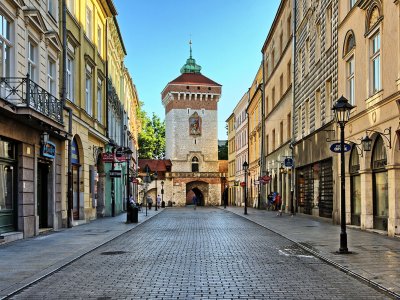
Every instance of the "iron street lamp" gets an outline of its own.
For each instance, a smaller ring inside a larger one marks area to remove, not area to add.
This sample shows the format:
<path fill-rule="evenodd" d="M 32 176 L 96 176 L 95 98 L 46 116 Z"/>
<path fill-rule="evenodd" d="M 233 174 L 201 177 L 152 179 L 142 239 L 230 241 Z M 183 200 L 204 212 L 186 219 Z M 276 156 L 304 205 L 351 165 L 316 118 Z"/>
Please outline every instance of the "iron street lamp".
<path fill-rule="evenodd" d="M 131 219 L 130 220 L 130 216 L 132 213 L 132 209 L 130 206 L 130 179 L 129 175 L 130 171 L 130 166 L 131 156 L 133 152 L 129 147 L 127 147 L 124 152 L 125 152 L 126 158 L 127 167 L 126 180 L 126 192 L 127 198 L 126 202 L 127 216 L 127 223 L 129 223 Z M 127 212 L 129 211 L 130 213 Z"/>
<path fill-rule="evenodd" d="M 162 185 L 161 192 L 162 202 L 161 202 L 163 206 L 164 201 L 163 200 L 164 191 L 163 187 L 164 185 L 164 181 L 161 181 L 161 187 Z"/>
<path fill-rule="evenodd" d="M 345 168 L 344 145 L 345 138 L 344 135 L 344 131 L 345 125 L 348 121 L 350 117 L 350 112 L 355 106 L 351 105 L 345 97 L 341 96 L 334 105 L 332 109 L 334 112 L 336 121 L 340 127 L 340 147 L 341 169 L 341 209 L 341 224 L 340 243 L 339 254 L 346 254 L 350 253 L 347 246 L 346 219 L 345 204 Z"/>
<path fill-rule="evenodd" d="M 245 173 L 245 178 L 244 195 L 244 203 L 245 201 L 244 210 L 244 214 L 247 215 L 247 184 L 248 168 L 249 166 L 246 160 L 243 164 L 243 169 Z"/>
<path fill-rule="evenodd" d="M 157 201 L 158 195 L 157 186 L 157 182 L 158 174 L 156 170 L 153 175 L 153 176 L 155 180 L 156 195 L 155 204 L 155 211 L 159 210 L 157 208 Z"/>

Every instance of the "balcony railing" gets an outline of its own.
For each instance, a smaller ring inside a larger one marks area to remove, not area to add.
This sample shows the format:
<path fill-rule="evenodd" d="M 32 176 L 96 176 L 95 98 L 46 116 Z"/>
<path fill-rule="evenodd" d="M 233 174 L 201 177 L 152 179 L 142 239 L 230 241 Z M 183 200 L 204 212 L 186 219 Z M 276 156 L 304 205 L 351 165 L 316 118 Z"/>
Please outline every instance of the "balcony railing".
<path fill-rule="evenodd" d="M 28 76 L 24 78 L 19 77 L 0 77 L 0 98 L 8 102 L 13 106 L 18 108 L 25 107 L 30 108 L 63 125 L 63 102 L 31 80 L 30 80 Z"/>

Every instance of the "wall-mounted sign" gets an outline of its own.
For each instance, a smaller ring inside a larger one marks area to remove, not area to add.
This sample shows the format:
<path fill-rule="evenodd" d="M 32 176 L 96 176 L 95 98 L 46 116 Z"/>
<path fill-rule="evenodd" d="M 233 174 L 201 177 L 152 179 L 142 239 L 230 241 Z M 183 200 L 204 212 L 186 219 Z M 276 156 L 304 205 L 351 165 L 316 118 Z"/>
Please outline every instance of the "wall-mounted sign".
<path fill-rule="evenodd" d="M 111 152 L 104 152 L 106 153 L 102 153 L 102 161 L 106 163 L 110 163 L 114 162 L 114 154 Z"/>
<path fill-rule="evenodd" d="M 77 143 L 75 137 L 72 142 L 71 148 L 72 152 L 72 155 L 71 160 L 72 164 L 78 164 L 80 163 L 79 156 L 79 151 Z"/>
<path fill-rule="evenodd" d="M 336 153 L 340 153 L 341 151 L 341 144 L 339 143 L 335 143 L 331 145 L 330 148 L 331 151 Z M 344 152 L 347 152 L 351 150 L 351 146 L 349 144 L 345 143 L 344 144 Z"/>
<path fill-rule="evenodd" d="M 56 145 L 53 143 L 49 141 L 47 143 L 42 145 L 41 150 L 41 155 L 48 158 L 53 159 L 55 158 L 56 150 Z"/>
<path fill-rule="evenodd" d="M 241 187 L 245 187 L 246 185 L 246 183 L 245 182 L 241 182 L 240 185 Z"/>
<path fill-rule="evenodd" d="M 115 152 L 115 156 L 116 160 L 120 162 L 124 162 L 127 161 L 127 158 L 123 147 L 118 147 L 120 148 L 117 148 Z"/>
<path fill-rule="evenodd" d="M 289 157 L 288 157 L 284 159 L 284 166 L 288 168 L 291 167 L 293 167 L 293 159 Z"/>
<path fill-rule="evenodd" d="M 109 173 L 110 178 L 120 178 L 121 176 L 121 170 L 110 170 Z"/>

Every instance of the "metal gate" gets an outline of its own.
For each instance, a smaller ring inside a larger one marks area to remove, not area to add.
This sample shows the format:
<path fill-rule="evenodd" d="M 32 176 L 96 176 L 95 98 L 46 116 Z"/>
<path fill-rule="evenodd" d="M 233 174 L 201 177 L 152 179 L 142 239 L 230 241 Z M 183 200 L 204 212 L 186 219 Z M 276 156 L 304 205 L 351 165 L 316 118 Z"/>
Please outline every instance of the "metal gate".
<path fill-rule="evenodd" d="M 320 174 L 319 178 L 320 182 L 319 197 L 319 216 L 321 217 L 332 218 L 333 202 L 333 177 L 332 162 L 332 158 L 320 162 Z"/>
<path fill-rule="evenodd" d="M 298 178 L 297 180 L 298 186 L 298 204 L 301 209 L 302 207 L 302 212 L 306 214 L 312 214 L 313 198 L 314 185 L 313 174 L 313 170 L 312 166 L 308 166 L 297 169 Z"/>

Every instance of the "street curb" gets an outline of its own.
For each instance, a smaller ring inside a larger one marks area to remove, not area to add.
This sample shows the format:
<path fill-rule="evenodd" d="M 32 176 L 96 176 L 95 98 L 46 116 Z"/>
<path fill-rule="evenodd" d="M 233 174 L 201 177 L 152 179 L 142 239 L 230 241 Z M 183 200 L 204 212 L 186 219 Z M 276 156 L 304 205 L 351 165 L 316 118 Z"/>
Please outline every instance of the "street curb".
<path fill-rule="evenodd" d="M 72 258 L 66 258 L 55 264 L 41 271 L 36 275 L 21 281 L 6 289 L 1 292 L 7 295 L 4 296 L 0 295 L 0 300 L 8 299 L 13 296 L 19 293 L 25 289 L 46 278 L 57 272 L 67 266 L 78 260 L 84 256 L 109 243 L 121 236 L 131 231 L 164 211 L 164 209 L 156 214 L 146 217 L 142 222 L 138 223 L 133 227 L 114 236 L 98 245 L 97 245 L 92 248 L 88 248 L 80 252 L 76 255 L 73 255 Z M 32 277 L 36 277 L 33 280 Z"/>
<path fill-rule="evenodd" d="M 304 250 L 321 260 L 349 275 L 361 281 L 366 283 L 370 286 L 379 291 L 395 299 L 400 299 L 400 294 L 392 291 L 378 283 L 371 280 L 335 262 L 328 258 L 297 242 L 288 237 L 281 233 L 269 228 L 265 225 L 261 224 L 256 221 L 252 220 L 249 218 L 233 211 L 227 210 L 223 210 L 225 211 L 234 214 L 254 223 L 255 224 L 264 228 L 292 242 Z"/>

